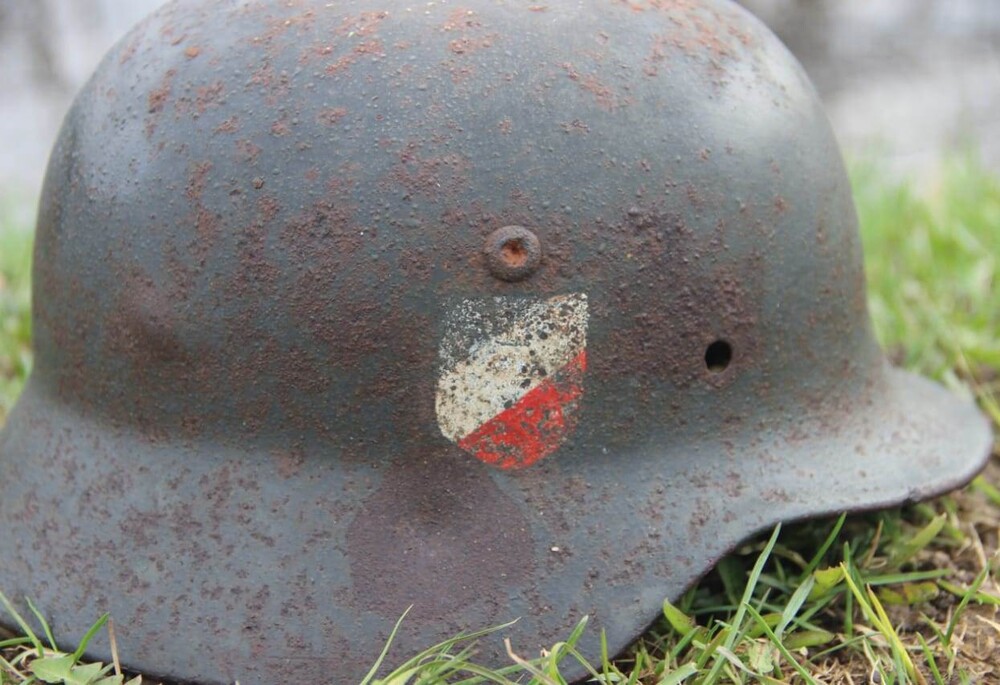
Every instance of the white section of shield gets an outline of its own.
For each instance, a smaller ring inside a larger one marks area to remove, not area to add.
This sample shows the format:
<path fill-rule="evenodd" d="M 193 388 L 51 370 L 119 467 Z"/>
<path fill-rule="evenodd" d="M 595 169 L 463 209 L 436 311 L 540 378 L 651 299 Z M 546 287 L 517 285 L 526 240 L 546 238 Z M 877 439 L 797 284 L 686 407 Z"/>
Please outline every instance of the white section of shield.
<path fill-rule="evenodd" d="M 463 358 L 446 360 L 439 381 L 436 398 L 436 412 L 443 435 L 456 443 L 517 402 L 584 351 L 589 313 L 586 294 L 562 295 L 514 307 L 517 318 L 505 329 L 487 334 L 473 342 Z M 473 322 L 483 320 L 476 308 L 495 305 L 508 298 L 496 298 L 493 302 L 481 300 L 462 300 L 452 313 L 452 322 Z"/>

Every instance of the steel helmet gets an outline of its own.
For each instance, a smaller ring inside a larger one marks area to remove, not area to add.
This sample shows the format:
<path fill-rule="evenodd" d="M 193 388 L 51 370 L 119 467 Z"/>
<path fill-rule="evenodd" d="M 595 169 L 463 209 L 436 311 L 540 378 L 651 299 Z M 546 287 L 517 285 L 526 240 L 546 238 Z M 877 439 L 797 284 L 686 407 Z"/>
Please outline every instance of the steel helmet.
<path fill-rule="evenodd" d="M 521 618 L 507 633 L 525 655 L 561 639 L 584 613 L 594 618 L 580 649 L 594 657 L 602 629 L 612 649 L 623 648 L 656 618 L 663 597 L 676 597 L 740 540 L 778 521 L 915 500 L 963 484 L 982 466 L 991 445 L 991 429 L 970 403 L 886 363 L 870 329 L 855 209 L 839 152 L 817 96 L 802 69 L 767 29 L 735 4 L 721 0 L 587 0 L 559 3 L 178 0 L 144 21 L 109 54 L 72 107 L 52 155 L 39 215 L 34 277 L 35 370 L 0 439 L 0 575 L 9 594 L 32 597 L 60 634 L 74 640 L 104 611 L 112 612 L 125 662 L 154 675 L 210 683 L 359 682 L 398 618 L 412 604 L 391 655 L 403 656 L 461 631 Z M 506 662 L 499 639 L 481 645 L 484 661 Z"/>

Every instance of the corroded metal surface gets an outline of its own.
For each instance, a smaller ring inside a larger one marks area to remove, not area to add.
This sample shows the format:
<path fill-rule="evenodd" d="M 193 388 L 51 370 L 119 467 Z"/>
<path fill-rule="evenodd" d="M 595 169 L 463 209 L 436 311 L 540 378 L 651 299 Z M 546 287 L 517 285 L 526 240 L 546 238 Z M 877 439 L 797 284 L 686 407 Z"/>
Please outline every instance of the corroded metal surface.
<path fill-rule="evenodd" d="M 529 655 L 559 639 L 587 612 L 596 623 L 581 647 L 594 657 L 602 628 L 612 649 L 622 648 L 656 617 L 663 597 L 676 597 L 740 539 L 779 520 L 894 503 L 948 489 L 971 477 L 987 455 L 990 428 L 972 407 L 925 381 L 888 369 L 870 331 L 855 214 L 839 154 L 817 99 L 800 68 L 766 29 L 734 5 L 716 0 L 595 0 L 551 5 L 187 0 L 166 5 L 111 52 L 70 113 L 53 154 L 38 226 L 34 315 L 37 367 L 0 440 L 0 573 L 10 594 L 32 596 L 63 637 L 78 637 L 103 610 L 114 614 L 122 658 L 147 672 L 211 683 L 356 682 L 374 659 L 398 615 L 413 604 L 390 661 L 463 630 L 521 617 L 509 633 L 516 650 Z M 506 660 L 498 638 L 483 645 L 484 660 Z"/>

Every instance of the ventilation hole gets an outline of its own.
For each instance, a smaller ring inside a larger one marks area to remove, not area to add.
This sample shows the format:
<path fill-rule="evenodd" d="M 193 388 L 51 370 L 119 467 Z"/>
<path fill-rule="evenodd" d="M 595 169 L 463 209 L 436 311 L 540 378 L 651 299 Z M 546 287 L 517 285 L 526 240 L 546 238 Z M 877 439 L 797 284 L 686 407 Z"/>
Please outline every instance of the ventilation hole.
<path fill-rule="evenodd" d="M 709 345 L 705 354 L 705 361 L 707 369 L 714 373 L 721 373 L 728 367 L 732 360 L 733 352 L 732 347 L 726 340 L 717 340 Z"/>

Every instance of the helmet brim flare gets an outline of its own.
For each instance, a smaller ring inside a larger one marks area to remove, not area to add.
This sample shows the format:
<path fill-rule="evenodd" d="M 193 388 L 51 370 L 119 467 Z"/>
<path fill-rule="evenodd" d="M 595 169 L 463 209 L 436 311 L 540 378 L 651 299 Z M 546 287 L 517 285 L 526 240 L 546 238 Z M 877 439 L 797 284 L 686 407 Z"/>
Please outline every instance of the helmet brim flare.
<path fill-rule="evenodd" d="M 76 640 L 106 610 L 115 618 L 121 658 L 161 677 L 210 683 L 271 682 L 278 672 L 289 682 L 315 682 L 334 672 L 340 682 L 358 682 L 384 643 L 396 618 L 412 604 L 390 654 L 396 662 L 454 634 L 516 619 L 519 623 L 482 641 L 477 658 L 494 666 L 508 663 L 501 637 L 509 637 L 520 654 L 532 654 L 563 639 L 584 614 L 593 619 L 578 648 L 586 657 L 599 658 L 602 630 L 612 651 L 623 649 L 660 614 L 663 598 L 676 599 L 722 556 L 749 535 L 784 521 L 917 501 L 963 485 L 981 469 L 992 448 L 991 426 L 971 403 L 911 373 L 888 369 L 885 389 L 845 412 L 820 408 L 795 423 L 760 430 L 737 447 L 729 438 L 661 449 L 655 443 L 627 454 L 607 454 L 578 444 L 513 478 L 493 479 L 488 466 L 470 462 L 457 447 L 446 448 L 422 471 L 379 469 L 369 461 L 339 462 L 322 453 L 289 455 L 277 447 L 254 454 L 222 444 L 167 444 L 63 409 L 30 383 L 0 440 L 0 552 L 5 590 L 12 597 L 31 597 L 63 640 Z M 415 504 L 398 497 L 404 489 L 432 484 L 433 494 Z M 95 641 L 90 656 L 108 662 L 109 648 Z M 383 587 L 384 597 L 365 595 Z"/>

